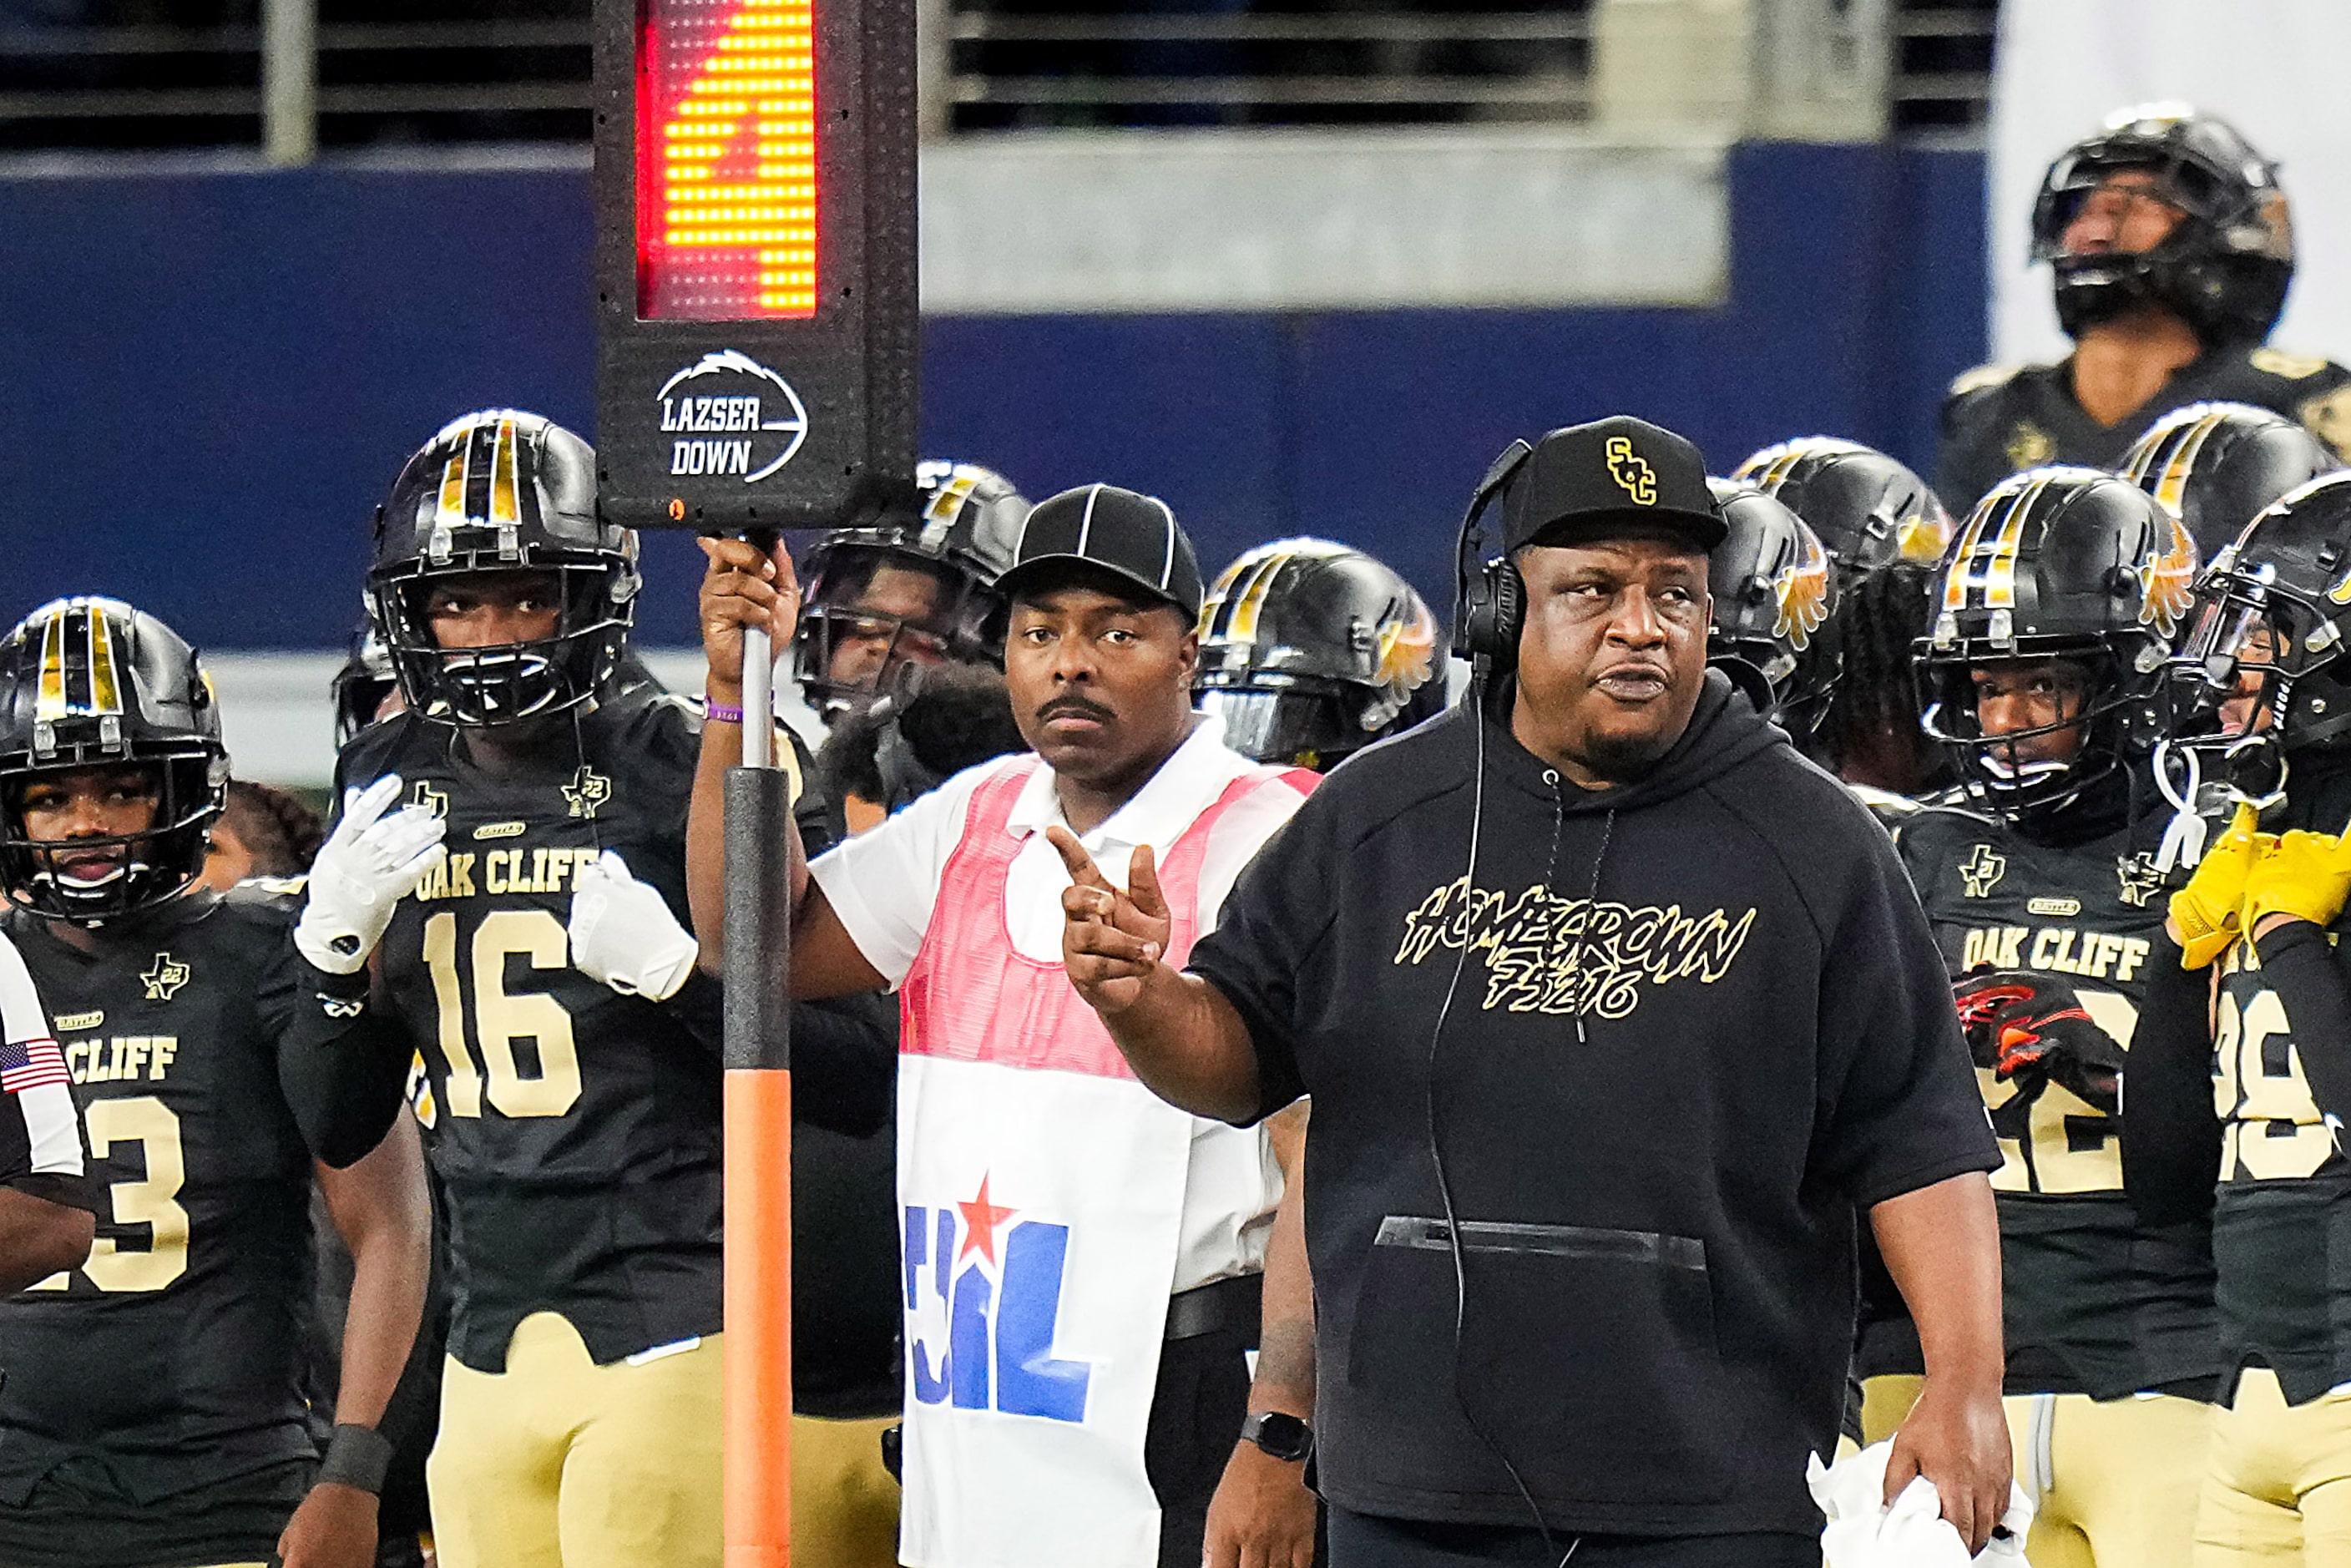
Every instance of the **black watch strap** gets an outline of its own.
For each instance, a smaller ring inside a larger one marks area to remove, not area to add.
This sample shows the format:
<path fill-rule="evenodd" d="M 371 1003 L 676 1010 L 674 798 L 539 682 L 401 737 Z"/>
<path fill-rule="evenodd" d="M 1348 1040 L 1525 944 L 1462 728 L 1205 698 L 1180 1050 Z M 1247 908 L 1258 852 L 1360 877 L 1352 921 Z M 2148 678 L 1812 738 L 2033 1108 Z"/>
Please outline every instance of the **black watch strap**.
<path fill-rule="evenodd" d="M 1272 1458 L 1288 1463 L 1306 1460 L 1313 1448 L 1313 1437 L 1310 1425 L 1300 1417 L 1279 1412 L 1252 1412 L 1245 1419 L 1240 1435 L 1243 1441 L 1249 1442 Z"/>

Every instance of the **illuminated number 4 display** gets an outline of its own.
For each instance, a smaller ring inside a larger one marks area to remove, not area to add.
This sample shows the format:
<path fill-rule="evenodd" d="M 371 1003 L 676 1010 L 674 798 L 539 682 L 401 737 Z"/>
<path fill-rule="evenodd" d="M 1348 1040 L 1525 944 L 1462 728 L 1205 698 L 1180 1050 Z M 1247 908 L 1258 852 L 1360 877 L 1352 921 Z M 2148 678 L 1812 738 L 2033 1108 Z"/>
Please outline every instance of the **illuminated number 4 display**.
<path fill-rule="evenodd" d="M 639 48 L 639 314 L 643 319 L 735 319 L 810 317 L 816 310 L 818 283 L 817 125 L 811 0 L 673 0 L 645 16 Z"/>

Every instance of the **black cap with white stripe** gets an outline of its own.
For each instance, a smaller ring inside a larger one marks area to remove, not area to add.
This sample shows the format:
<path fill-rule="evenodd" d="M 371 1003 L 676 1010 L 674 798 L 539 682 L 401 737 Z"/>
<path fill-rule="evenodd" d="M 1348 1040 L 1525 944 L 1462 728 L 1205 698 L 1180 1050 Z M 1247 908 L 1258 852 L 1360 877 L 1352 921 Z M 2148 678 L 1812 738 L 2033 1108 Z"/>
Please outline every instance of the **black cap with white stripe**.
<path fill-rule="evenodd" d="M 998 580 L 998 588 L 1017 599 L 1023 576 L 1047 562 L 1082 562 L 1137 586 L 1196 620 L 1203 600 L 1203 582 L 1193 545 L 1165 501 L 1109 484 L 1093 484 L 1061 492 L 1038 504 L 1026 517 L 1013 566 Z"/>

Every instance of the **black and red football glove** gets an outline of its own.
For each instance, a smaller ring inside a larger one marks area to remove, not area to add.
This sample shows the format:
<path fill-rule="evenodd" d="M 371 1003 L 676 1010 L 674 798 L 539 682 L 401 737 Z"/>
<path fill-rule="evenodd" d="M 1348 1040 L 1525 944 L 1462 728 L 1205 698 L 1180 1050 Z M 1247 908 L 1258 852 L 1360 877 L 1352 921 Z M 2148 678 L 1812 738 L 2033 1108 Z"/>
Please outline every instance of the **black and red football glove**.
<path fill-rule="evenodd" d="M 2125 1061 L 2124 1049 L 2092 1019 L 2069 984 L 2041 975 L 2020 971 L 1985 970 L 1963 977 L 1955 983 L 1955 1001 L 1975 1064 L 2032 1092 L 2045 1082 L 2055 1082 L 2094 1107 L 2112 1115 L 2119 1111 L 2118 1082 Z"/>

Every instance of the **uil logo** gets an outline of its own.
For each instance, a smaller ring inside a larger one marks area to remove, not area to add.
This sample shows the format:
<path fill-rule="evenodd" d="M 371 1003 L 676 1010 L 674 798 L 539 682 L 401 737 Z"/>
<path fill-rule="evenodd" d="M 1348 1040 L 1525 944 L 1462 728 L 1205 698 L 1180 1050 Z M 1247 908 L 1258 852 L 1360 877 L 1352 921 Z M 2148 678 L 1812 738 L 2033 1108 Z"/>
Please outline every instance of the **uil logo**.
<path fill-rule="evenodd" d="M 2147 907 L 2161 889 L 2163 880 L 2151 855 L 2143 852 L 2136 855 L 2117 858 L 2118 896 L 2124 904 L 2137 908 Z"/>
<path fill-rule="evenodd" d="M 568 785 L 561 787 L 569 816 L 592 820 L 598 816 L 599 810 L 610 800 L 613 789 L 612 780 L 583 764 Z"/>
<path fill-rule="evenodd" d="M 1963 893 L 1966 897 L 1979 899 L 1987 898 L 2004 875 L 2006 863 L 2004 857 L 1985 844 L 1978 843 L 1970 858 L 1958 868 L 1963 880 Z"/>
<path fill-rule="evenodd" d="M 145 998 L 150 1001 L 169 1002 L 176 992 L 190 980 L 192 973 L 189 964 L 175 958 L 167 951 L 158 953 L 150 967 L 139 977 L 144 988 Z"/>
<path fill-rule="evenodd" d="M 1638 506 L 1656 505 L 1656 475 L 1654 469 L 1635 452 L 1628 436 L 1613 436 L 1604 444 L 1605 462 L 1612 478 Z"/>
<path fill-rule="evenodd" d="M 908 1317 L 905 1338 L 914 1397 L 920 1404 L 1083 1423 L 1092 1366 L 1087 1362 L 1053 1354 L 1070 1228 L 1030 1218 L 1015 1221 L 1016 1208 L 992 1204 L 985 1176 L 974 1199 L 933 1207 L 909 1204 L 903 1210 L 903 1262 Z"/>

